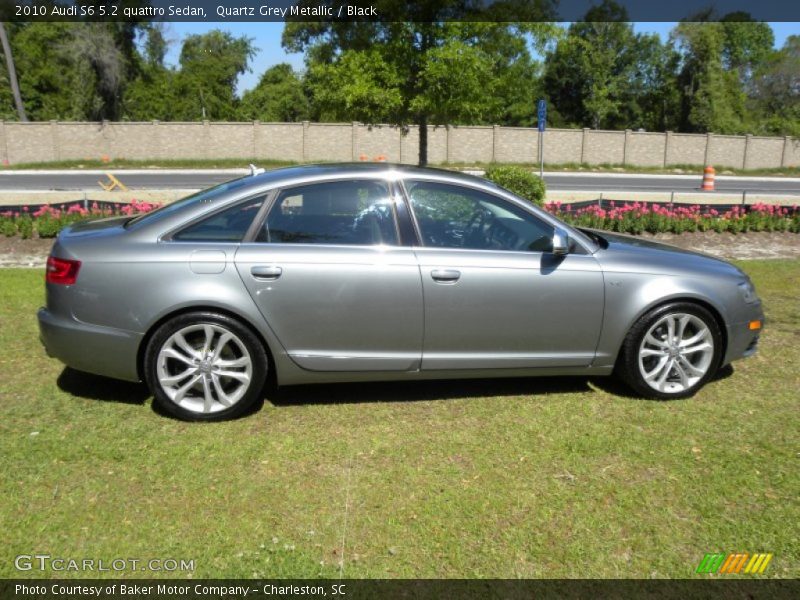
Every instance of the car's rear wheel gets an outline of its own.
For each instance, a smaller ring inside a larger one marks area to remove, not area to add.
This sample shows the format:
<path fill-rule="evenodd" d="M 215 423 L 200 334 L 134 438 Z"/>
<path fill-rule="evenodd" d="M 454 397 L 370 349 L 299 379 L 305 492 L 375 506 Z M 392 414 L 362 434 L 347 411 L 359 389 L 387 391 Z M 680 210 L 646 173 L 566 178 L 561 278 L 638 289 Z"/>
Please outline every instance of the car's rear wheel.
<path fill-rule="evenodd" d="M 145 357 L 145 377 L 157 403 L 168 413 L 184 420 L 207 421 L 230 419 L 246 413 L 259 398 L 266 378 L 268 361 L 262 344 L 249 328 L 229 316 L 211 312 L 195 312 L 181 315 L 165 323 L 155 332 L 148 345 Z"/>
<path fill-rule="evenodd" d="M 645 397 L 661 399 L 681 398 L 691 396 L 705 384 L 718 370 L 722 352 L 722 337 L 718 323 L 711 313 L 701 306 L 690 303 L 673 303 L 653 310 L 642 317 L 632 328 L 626 338 L 617 365 L 617 370 L 622 379 L 639 394 Z"/>

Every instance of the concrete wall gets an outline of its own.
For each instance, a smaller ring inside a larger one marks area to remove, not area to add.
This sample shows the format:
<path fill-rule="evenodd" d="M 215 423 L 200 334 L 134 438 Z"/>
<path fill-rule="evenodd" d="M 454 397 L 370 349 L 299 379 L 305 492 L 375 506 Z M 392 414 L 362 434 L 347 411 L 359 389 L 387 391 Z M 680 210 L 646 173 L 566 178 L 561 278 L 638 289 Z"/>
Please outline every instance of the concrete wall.
<path fill-rule="evenodd" d="M 581 162 L 584 134 L 582 130 L 567 130 L 551 129 L 544 132 L 543 139 L 544 159 L 547 164 L 577 163 Z M 535 130 L 531 130 L 531 135 L 536 135 Z"/>
<path fill-rule="evenodd" d="M 0 121 L 0 162 L 9 165 L 62 160 L 115 159 L 203 159 L 230 158 L 246 160 L 273 159 L 297 161 L 346 161 L 373 160 L 382 155 L 390 162 L 417 163 L 419 131 L 414 126 L 406 131 L 387 125 L 308 123 L 139 122 L 46 122 L 24 123 Z M 579 163 L 596 164 L 621 164 L 637 166 L 704 165 L 739 168 L 774 168 L 800 166 L 800 140 L 791 138 L 592 130 L 588 129 L 548 129 L 544 134 L 544 157 L 547 164 Z M 536 163 L 539 159 L 539 137 L 536 128 L 486 126 L 455 126 L 451 127 L 429 127 L 429 163 Z"/>
<path fill-rule="evenodd" d="M 705 163 L 709 164 L 737 168 L 744 168 L 745 148 L 746 138 L 742 136 L 708 136 L 708 145 Z"/>
<path fill-rule="evenodd" d="M 494 127 L 494 157 L 496 162 L 508 163 L 519 162 L 537 162 L 539 153 L 538 135 L 532 134 L 531 130 L 527 128 L 501 127 Z M 549 155 L 546 159 L 551 163 Z"/>
<path fill-rule="evenodd" d="M 746 145 L 745 168 L 751 169 L 756 168 L 768 168 L 773 165 L 782 163 L 783 152 L 785 141 L 783 138 L 778 138 L 747 136 Z"/>
<path fill-rule="evenodd" d="M 664 164 L 668 165 L 683 164 L 702 165 L 706 164 L 706 152 L 709 136 L 705 135 L 687 134 L 675 134 L 668 131 L 665 135 L 666 139 L 665 159 Z"/>
<path fill-rule="evenodd" d="M 616 164 L 624 163 L 625 147 L 626 139 L 625 132 L 592 130 L 588 129 L 583 129 L 583 149 L 581 162 L 591 164 L 601 164 L 605 163 Z"/>
<path fill-rule="evenodd" d="M 254 153 L 253 158 L 258 157 L 266 159 L 302 161 L 304 144 L 304 123 L 270 123 L 268 124 L 254 124 Z"/>
<path fill-rule="evenodd" d="M 449 129 L 447 137 L 447 163 L 492 162 L 494 157 L 494 131 L 492 127 L 454 127 Z"/>
<path fill-rule="evenodd" d="M 667 136 L 662 133 L 633 132 L 629 130 L 626 133 L 626 138 L 624 148 L 625 159 L 623 164 L 639 166 L 647 166 L 664 167 Z"/>

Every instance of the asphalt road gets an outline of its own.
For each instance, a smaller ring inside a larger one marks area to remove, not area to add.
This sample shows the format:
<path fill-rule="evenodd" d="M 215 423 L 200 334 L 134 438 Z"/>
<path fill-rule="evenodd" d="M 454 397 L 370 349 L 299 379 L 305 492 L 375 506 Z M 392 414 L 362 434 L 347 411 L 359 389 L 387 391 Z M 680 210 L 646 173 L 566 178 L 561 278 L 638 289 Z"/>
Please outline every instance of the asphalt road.
<path fill-rule="evenodd" d="M 698 190 L 702 179 L 701 175 L 655 175 L 560 173 L 544 173 L 548 189 L 582 191 L 687 192 Z M 159 171 L 113 171 L 119 180 L 131 189 L 199 189 L 243 175 L 245 170 L 227 170 Z M 103 171 L 76 172 L 72 171 L 19 172 L 0 172 L 0 190 L 99 190 L 98 180 L 105 179 Z M 800 178 L 782 178 L 717 176 L 716 181 L 716 191 L 732 193 L 752 192 L 787 195 L 800 195 Z"/>

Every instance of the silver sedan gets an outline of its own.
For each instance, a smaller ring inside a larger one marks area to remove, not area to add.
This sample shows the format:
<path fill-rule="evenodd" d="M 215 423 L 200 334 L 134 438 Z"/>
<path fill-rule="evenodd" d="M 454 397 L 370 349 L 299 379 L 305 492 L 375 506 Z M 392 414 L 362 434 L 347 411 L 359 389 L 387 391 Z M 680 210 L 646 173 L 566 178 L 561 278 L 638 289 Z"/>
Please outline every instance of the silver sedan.
<path fill-rule="evenodd" d="M 147 381 L 157 403 L 173 416 L 195 420 L 218 420 L 242 415 L 257 404 L 269 375 L 280 385 L 358 381 L 560 375 L 596 376 L 616 373 L 640 396 L 664 399 L 689 397 L 710 380 L 720 367 L 755 352 L 763 320 L 762 306 L 748 277 L 736 267 L 719 259 L 620 235 L 574 228 L 486 180 L 446 171 L 380 164 L 296 166 L 238 179 L 187 197 L 146 215 L 80 223 L 60 233 L 47 264 L 47 306 L 38 312 L 41 338 L 48 353 L 74 369 L 131 381 Z"/>

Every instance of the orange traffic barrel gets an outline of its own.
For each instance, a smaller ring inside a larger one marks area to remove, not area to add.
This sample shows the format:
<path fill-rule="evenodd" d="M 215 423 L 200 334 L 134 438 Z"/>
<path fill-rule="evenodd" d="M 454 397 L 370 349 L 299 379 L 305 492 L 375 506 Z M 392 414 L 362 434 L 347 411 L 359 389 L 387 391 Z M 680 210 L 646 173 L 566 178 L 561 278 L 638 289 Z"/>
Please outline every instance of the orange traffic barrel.
<path fill-rule="evenodd" d="M 715 188 L 715 169 L 711 166 L 707 166 L 704 170 L 703 178 L 702 182 L 701 189 L 707 191 L 713 191 Z"/>

